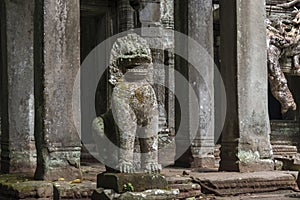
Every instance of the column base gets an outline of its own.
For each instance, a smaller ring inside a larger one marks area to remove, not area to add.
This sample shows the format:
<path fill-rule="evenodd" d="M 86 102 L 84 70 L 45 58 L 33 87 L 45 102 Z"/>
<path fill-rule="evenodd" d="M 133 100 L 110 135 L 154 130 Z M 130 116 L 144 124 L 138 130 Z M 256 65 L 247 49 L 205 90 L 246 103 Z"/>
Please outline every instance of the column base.
<path fill-rule="evenodd" d="M 215 161 L 215 157 L 212 155 L 208 155 L 206 156 L 200 156 L 194 157 L 194 159 L 192 163 L 191 164 L 191 168 L 209 169 L 213 169 L 216 168 Z"/>
<path fill-rule="evenodd" d="M 219 169 L 219 171 L 237 172 L 239 171 L 239 165 L 236 160 L 229 159 L 231 160 L 225 160 L 221 158 Z"/>
<path fill-rule="evenodd" d="M 4 173 L 25 173 L 30 176 L 34 174 L 36 167 L 36 157 L 35 152 L 31 152 L 30 150 L 25 150 L 22 152 L 18 151 L 14 151 L 3 153 L 1 159 L 1 172 Z"/>
<path fill-rule="evenodd" d="M 178 167 L 189 168 L 191 167 L 191 163 L 192 163 L 194 159 L 191 151 L 191 148 L 188 148 L 182 155 L 178 156 L 178 152 L 176 152 L 176 156 L 174 156 L 179 158 L 177 160 L 176 158 L 174 165 Z M 178 148 L 178 146 L 180 145 L 176 144 L 176 148 Z"/>
<path fill-rule="evenodd" d="M 180 167 L 189 168 L 208 169 L 212 169 L 216 168 L 215 158 L 213 155 L 199 156 L 193 156 L 190 151 L 189 153 L 188 150 L 185 154 L 175 161 L 175 166 Z"/>
<path fill-rule="evenodd" d="M 246 161 L 248 162 L 239 161 L 235 161 L 231 160 L 231 162 L 229 161 L 221 161 L 219 171 L 239 172 L 249 172 L 268 171 L 272 171 L 275 169 L 275 165 L 273 160 L 271 159 L 259 159 L 261 160 Z"/>
<path fill-rule="evenodd" d="M 58 148 L 54 151 L 50 152 L 46 159 L 44 161 L 43 165 L 44 169 L 39 166 L 36 171 L 35 176 L 35 178 L 39 180 L 54 181 L 60 179 L 58 178 L 63 178 L 67 181 L 71 181 L 77 179 L 81 179 L 82 175 L 80 167 L 80 147 L 74 147 L 70 148 Z"/>
<path fill-rule="evenodd" d="M 238 162 L 239 168 L 239 172 L 250 172 L 267 171 L 273 171 L 275 167 L 274 161 L 271 159 L 259 159 L 261 160 L 257 160 L 250 162 L 244 162 L 240 161 Z"/>

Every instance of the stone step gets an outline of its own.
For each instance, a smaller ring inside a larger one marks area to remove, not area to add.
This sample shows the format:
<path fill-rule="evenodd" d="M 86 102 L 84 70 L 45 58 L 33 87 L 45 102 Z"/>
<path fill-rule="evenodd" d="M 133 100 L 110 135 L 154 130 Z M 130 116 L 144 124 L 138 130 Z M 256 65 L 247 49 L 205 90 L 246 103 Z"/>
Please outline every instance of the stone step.
<path fill-rule="evenodd" d="M 168 187 L 172 189 L 179 189 L 180 192 L 187 192 L 195 190 L 201 190 L 201 186 L 198 184 L 192 183 L 189 183 L 185 184 L 169 184 Z"/>
<path fill-rule="evenodd" d="M 53 194 L 53 186 L 51 182 L 43 181 L 35 181 L 32 179 L 30 180 L 24 177 L 19 176 L 10 174 L 2 174 L 4 175 L 0 175 L 0 195 L 1 199 L 7 198 L 12 199 L 21 199 L 34 198 L 38 198 L 42 199 L 43 198 L 48 199 L 52 198 Z"/>
<path fill-rule="evenodd" d="M 197 173 L 192 173 L 193 181 L 199 183 L 203 192 L 222 196 L 231 195 L 236 195 L 250 193 L 266 192 L 275 191 L 281 189 L 288 189 L 299 190 L 296 181 L 296 175 L 278 171 L 274 172 L 264 172 L 242 173 L 227 172 L 219 173 Z"/>
<path fill-rule="evenodd" d="M 292 156 L 297 154 L 297 152 L 293 151 L 283 150 L 279 151 L 281 150 L 275 150 L 277 151 L 273 151 L 274 155 L 291 155 Z"/>
<path fill-rule="evenodd" d="M 201 186 L 199 184 L 195 183 L 184 183 L 180 184 L 169 184 L 169 189 L 179 189 L 180 192 L 178 196 L 178 199 L 184 199 L 193 197 L 197 197 L 201 195 Z"/>
<path fill-rule="evenodd" d="M 297 154 L 292 154 L 294 155 L 288 154 L 281 154 L 277 155 L 279 154 L 275 154 L 273 155 L 274 159 L 278 159 L 276 160 L 280 159 L 278 160 L 283 159 L 287 159 L 291 160 L 295 159 L 295 158 Z"/>
<path fill-rule="evenodd" d="M 275 145 L 281 145 L 286 146 L 284 145 L 289 146 L 295 146 L 296 144 L 296 142 L 289 141 L 279 140 L 272 140 L 271 142 L 272 146 Z"/>
<path fill-rule="evenodd" d="M 96 191 L 95 189 L 91 198 L 93 200 L 168 200 L 181 199 L 179 196 L 179 191 L 178 189 L 172 190 L 166 190 L 156 189 L 148 190 L 140 192 L 128 192 L 121 194 L 117 193 L 113 190 L 109 189 L 97 188 Z"/>
<path fill-rule="evenodd" d="M 201 191 L 212 194 L 217 194 L 222 196 L 227 195 L 234 195 L 252 193 L 276 191 L 280 189 L 285 190 L 291 189 L 299 191 L 296 182 L 298 172 L 279 171 L 247 173 L 229 172 L 211 172 L 201 173 L 178 168 L 166 168 L 162 170 L 169 185 L 168 190 L 162 190 L 158 189 L 149 191 L 147 195 L 151 196 L 155 193 L 163 192 L 167 196 L 160 199 L 164 200 L 169 194 L 173 194 L 177 197 L 174 199 L 181 199 L 197 197 L 201 195 Z M 43 181 L 34 181 L 31 179 L 15 175 L 8 174 L 6 175 L 0 175 L 0 199 L 22 199 L 27 198 L 32 199 L 39 198 L 44 200 L 57 199 L 90 199 L 93 191 L 96 189 L 96 185 L 95 181 L 87 181 L 87 177 L 85 174 L 82 183 L 72 183 L 64 181 L 47 182 Z M 83 166 L 85 172 L 89 171 L 93 176 L 99 169 L 104 170 L 104 166 L 94 165 L 89 166 Z M 125 184 L 132 183 L 134 189 L 138 190 L 138 185 L 134 184 L 132 180 L 125 180 Z M 126 195 L 144 194 L 146 193 L 130 193 Z M 185 176 L 179 174 L 183 174 L 183 171 L 187 171 Z M 181 191 L 179 193 L 175 191 Z M 157 199 L 155 195 L 153 196 Z"/>
<path fill-rule="evenodd" d="M 297 151 L 290 151 L 286 149 L 284 150 L 285 149 L 281 150 L 274 150 L 273 148 L 273 151 L 274 155 L 280 154 L 278 155 L 282 154 L 286 154 L 293 155 L 297 154 Z"/>
<path fill-rule="evenodd" d="M 169 185 L 178 184 L 184 184 L 191 183 L 192 181 L 192 179 L 190 177 L 186 176 L 170 176 L 172 177 L 168 176 L 170 177 L 166 177 L 166 179 Z"/>
<path fill-rule="evenodd" d="M 296 146 L 284 145 L 272 145 L 273 149 L 274 151 L 274 149 L 277 150 L 286 150 L 293 151 L 297 152 L 297 147 Z"/>
<path fill-rule="evenodd" d="M 288 159 L 293 159 L 297 156 L 298 150 L 296 146 L 280 145 L 272 145 L 273 153 L 275 159 L 287 158 Z"/>
<path fill-rule="evenodd" d="M 96 188 L 96 183 L 88 181 L 85 181 L 81 183 L 75 183 L 73 184 L 69 182 L 63 181 L 58 181 L 53 183 L 54 193 L 54 199 L 89 199 L 92 195 L 93 192 Z"/>
<path fill-rule="evenodd" d="M 159 174 L 137 173 L 128 174 L 122 173 L 102 173 L 97 176 L 97 188 L 112 189 L 118 193 L 122 193 L 128 191 L 134 191 L 141 192 L 145 190 L 152 189 L 167 189 L 168 185 L 167 181 L 165 177 Z"/>
<path fill-rule="evenodd" d="M 273 151 L 274 155 L 274 158 L 286 158 L 291 159 L 298 153 L 299 143 L 300 141 L 299 124 L 297 121 L 291 120 L 272 120 L 271 123 L 271 133 L 270 137 Z"/>
<path fill-rule="evenodd" d="M 195 199 L 201 195 L 202 195 L 202 194 L 201 190 L 195 190 L 191 191 L 185 192 L 180 192 L 178 196 L 178 199 L 185 199 L 183 200 L 189 199 L 189 198 L 193 200 L 194 199 Z"/>
<path fill-rule="evenodd" d="M 274 130 L 292 130 L 296 132 L 297 132 L 298 129 L 299 131 L 299 125 L 297 121 L 291 120 L 271 120 L 270 123 L 271 129 Z"/>
<path fill-rule="evenodd" d="M 94 189 L 96 189 L 96 182 L 86 181 L 78 183 L 73 183 L 65 181 L 57 181 L 53 182 L 45 181 L 36 181 L 32 179 L 29 179 L 25 177 L 12 174 L 4 174 L 0 176 L 0 200 L 7 199 L 38 199 L 42 200 L 59 199 L 86 199 L 90 198 Z"/>
<path fill-rule="evenodd" d="M 279 0 L 268 0 L 266 1 L 267 5 L 271 5 L 275 6 L 275 5 L 287 2 L 289 1 Z"/>

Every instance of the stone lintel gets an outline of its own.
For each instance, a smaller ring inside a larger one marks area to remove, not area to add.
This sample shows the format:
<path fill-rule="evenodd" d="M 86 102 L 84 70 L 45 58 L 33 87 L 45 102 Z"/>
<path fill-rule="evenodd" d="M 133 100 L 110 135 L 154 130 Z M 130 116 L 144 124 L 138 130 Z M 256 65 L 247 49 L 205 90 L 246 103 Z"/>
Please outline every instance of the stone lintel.
<path fill-rule="evenodd" d="M 134 191 L 137 192 L 146 190 L 151 189 L 166 189 L 168 184 L 166 178 L 163 176 L 159 174 L 155 174 L 135 173 L 131 174 L 117 173 L 102 173 L 97 176 L 97 188 L 100 187 L 106 189 L 112 189 L 117 192 L 120 193 L 126 192 L 124 185 L 126 185 L 130 183 L 133 187 Z"/>

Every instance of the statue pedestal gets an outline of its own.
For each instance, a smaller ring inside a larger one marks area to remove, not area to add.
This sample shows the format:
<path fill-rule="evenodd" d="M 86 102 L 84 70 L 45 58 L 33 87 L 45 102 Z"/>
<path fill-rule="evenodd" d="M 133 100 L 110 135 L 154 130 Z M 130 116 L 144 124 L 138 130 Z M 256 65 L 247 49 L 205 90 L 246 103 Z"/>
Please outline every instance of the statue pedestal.
<path fill-rule="evenodd" d="M 131 174 L 117 173 L 102 173 L 97 176 L 97 188 L 112 189 L 116 192 L 119 193 L 130 191 L 130 188 L 136 192 L 144 191 L 150 189 L 166 189 L 167 187 L 167 181 L 165 177 L 159 174 L 155 174 L 135 173 Z"/>

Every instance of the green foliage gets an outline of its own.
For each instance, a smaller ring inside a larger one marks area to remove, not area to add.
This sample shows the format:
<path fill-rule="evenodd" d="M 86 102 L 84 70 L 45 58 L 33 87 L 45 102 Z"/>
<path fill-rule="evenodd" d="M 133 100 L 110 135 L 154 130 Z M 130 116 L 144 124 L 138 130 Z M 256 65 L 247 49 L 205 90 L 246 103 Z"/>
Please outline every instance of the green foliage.
<path fill-rule="evenodd" d="M 123 190 L 126 191 L 130 192 L 134 192 L 134 185 L 133 187 L 132 183 L 129 182 L 129 183 L 123 185 Z"/>

